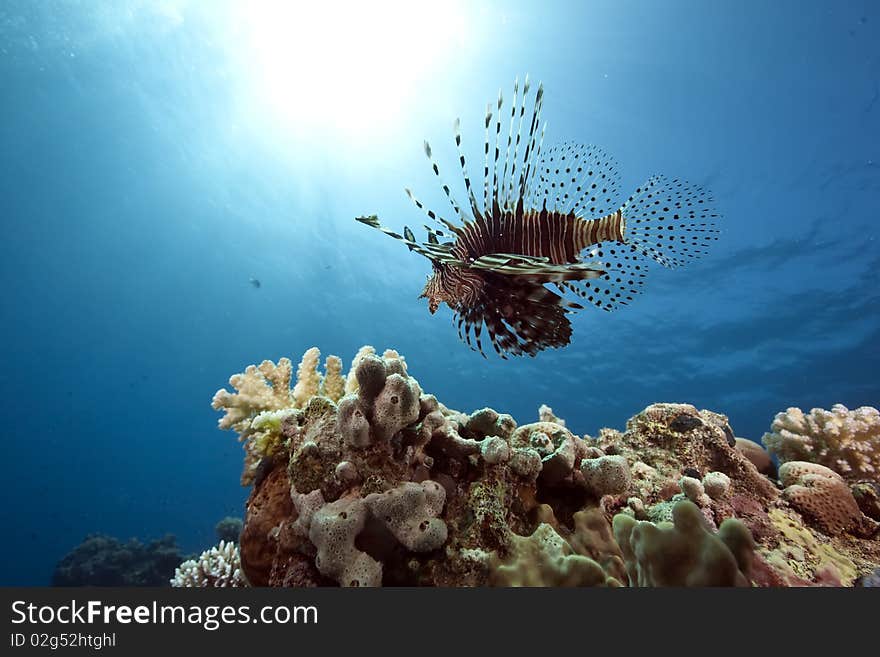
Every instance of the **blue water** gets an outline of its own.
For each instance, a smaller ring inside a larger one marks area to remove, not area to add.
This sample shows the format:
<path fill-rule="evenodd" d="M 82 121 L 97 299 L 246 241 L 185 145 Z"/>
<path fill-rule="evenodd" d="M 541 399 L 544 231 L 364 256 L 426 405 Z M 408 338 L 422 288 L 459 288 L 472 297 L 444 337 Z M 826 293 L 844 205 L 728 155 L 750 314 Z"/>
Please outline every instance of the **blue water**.
<path fill-rule="evenodd" d="M 874 2 L 502 2 L 441 7 L 399 32 L 388 26 L 409 16 L 376 8 L 385 56 L 364 69 L 359 56 L 378 42 L 369 31 L 352 40 L 352 17 L 343 7 L 330 22 L 303 9 L 275 15 L 269 2 L 255 21 L 241 20 L 242 7 L 220 2 L 19 2 L 0 6 L 0 164 L 2 305 L 0 383 L 3 414 L 0 584 L 46 584 L 57 561 L 90 531 L 146 539 L 173 532 L 187 552 L 214 544 L 213 525 L 226 514 L 240 515 L 247 491 L 237 486 L 242 453 L 233 433 L 218 431 L 210 397 L 247 364 L 289 355 L 295 362 L 312 344 L 349 362 L 362 343 L 399 349 L 425 390 L 463 412 L 488 405 L 528 422 L 546 402 L 579 434 L 617 426 L 653 401 L 681 401 L 728 414 L 737 435 L 759 440 L 775 414 L 789 406 L 876 405 L 880 399 L 878 201 L 880 190 L 880 11 Z M 710 187 L 724 216 L 722 237 L 709 257 L 676 271 L 652 266 L 645 295 L 615 314 L 588 309 L 575 316 L 573 344 L 529 359 L 485 360 L 459 343 L 448 308 L 431 317 L 419 295 L 430 265 L 398 244 L 352 219 L 373 212 L 395 229 L 425 221 L 401 191 L 411 185 L 430 206 L 445 203 L 421 150 L 426 137 L 454 181 L 453 118 L 461 116 L 466 147 L 477 162 L 482 150 L 484 105 L 525 72 L 545 84 L 546 140 L 598 143 L 618 158 L 626 191 L 658 172 Z M 279 32 L 288 41 L 324 44 L 308 53 L 277 46 Z"/>

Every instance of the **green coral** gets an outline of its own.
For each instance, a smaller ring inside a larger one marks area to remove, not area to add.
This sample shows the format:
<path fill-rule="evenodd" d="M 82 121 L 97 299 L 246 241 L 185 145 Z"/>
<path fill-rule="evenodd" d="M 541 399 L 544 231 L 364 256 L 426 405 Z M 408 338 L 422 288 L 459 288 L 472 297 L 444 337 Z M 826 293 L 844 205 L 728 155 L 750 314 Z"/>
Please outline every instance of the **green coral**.
<path fill-rule="evenodd" d="M 548 523 L 541 523 L 531 536 L 525 537 L 513 535 L 507 557 L 503 559 L 494 554 L 490 562 L 490 582 L 493 586 L 516 587 L 537 587 L 621 586 L 620 582 L 605 572 L 600 564 L 590 558 L 575 553 L 571 546 Z"/>
<path fill-rule="evenodd" d="M 749 586 L 749 574 L 754 553 L 754 543 L 750 532 L 739 520 L 729 519 L 722 522 L 717 535 L 708 530 L 700 509 L 692 502 L 684 500 L 676 503 L 672 509 L 673 522 L 655 524 L 645 521 L 636 521 L 630 516 L 618 513 L 613 520 L 614 535 L 623 553 L 631 585 L 643 586 Z"/>

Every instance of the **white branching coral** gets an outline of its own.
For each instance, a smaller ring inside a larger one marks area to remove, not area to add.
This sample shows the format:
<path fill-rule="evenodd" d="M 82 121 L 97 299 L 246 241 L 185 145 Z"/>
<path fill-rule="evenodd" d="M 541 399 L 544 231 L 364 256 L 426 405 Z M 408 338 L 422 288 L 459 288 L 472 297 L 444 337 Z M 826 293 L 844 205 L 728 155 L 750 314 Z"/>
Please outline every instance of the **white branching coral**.
<path fill-rule="evenodd" d="M 225 389 L 218 390 L 212 400 L 212 407 L 216 410 L 225 409 L 226 413 L 217 423 L 221 429 L 233 428 L 239 433 L 242 440 L 246 439 L 249 434 L 250 422 L 255 415 L 263 411 L 278 410 L 289 407 L 291 403 L 290 394 L 290 384 L 292 369 L 291 360 L 281 357 L 277 365 L 266 359 L 259 366 L 249 365 L 243 373 L 235 374 L 229 378 L 229 383 L 237 392 L 231 393 Z"/>
<path fill-rule="evenodd" d="M 851 411 L 841 404 L 835 404 L 830 411 L 815 408 L 808 414 L 794 407 L 776 415 L 771 427 L 771 432 L 764 435 L 762 441 L 771 453 L 775 454 L 781 462 L 798 461 L 807 461 L 823 465 L 842 475 L 846 480 L 875 479 L 880 475 L 880 413 L 876 408 L 864 406 Z"/>
<path fill-rule="evenodd" d="M 176 570 L 174 576 L 170 581 L 171 587 L 242 587 L 248 585 L 242 573 L 239 549 L 235 543 L 222 541 L 218 545 L 204 552 L 197 559 L 185 561 Z"/>
<path fill-rule="evenodd" d="M 297 369 L 297 381 L 292 394 L 296 406 L 302 408 L 310 398 L 318 394 L 320 389 L 321 381 L 321 376 L 318 369 L 320 357 L 320 350 L 316 347 L 312 347 L 305 352 Z"/>

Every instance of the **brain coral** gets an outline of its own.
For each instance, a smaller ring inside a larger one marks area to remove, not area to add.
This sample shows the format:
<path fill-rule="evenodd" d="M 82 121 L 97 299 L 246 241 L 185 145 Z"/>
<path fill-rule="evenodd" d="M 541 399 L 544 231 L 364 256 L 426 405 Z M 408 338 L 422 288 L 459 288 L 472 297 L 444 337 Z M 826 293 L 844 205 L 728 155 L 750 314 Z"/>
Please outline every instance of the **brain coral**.
<path fill-rule="evenodd" d="M 798 461 L 789 461 L 781 466 L 779 470 L 780 481 L 785 488 L 782 496 L 796 509 L 809 517 L 821 530 L 831 534 L 839 534 L 846 531 L 869 532 L 876 530 L 876 524 L 863 515 L 850 489 L 841 476 L 827 467 L 814 463 Z"/>
<path fill-rule="evenodd" d="M 776 415 L 771 426 L 771 432 L 764 435 L 762 440 L 770 452 L 776 455 L 781 462 L 794 461 L 808 461 L 826 466 L 843 476 L 848 481 L 880 478 L 880 412 L 874 407 L 861 407 L 852 411 L 840 404 L 835 404 L 830 411 L 814 408 L 807 414 L 794 406 Z"/>

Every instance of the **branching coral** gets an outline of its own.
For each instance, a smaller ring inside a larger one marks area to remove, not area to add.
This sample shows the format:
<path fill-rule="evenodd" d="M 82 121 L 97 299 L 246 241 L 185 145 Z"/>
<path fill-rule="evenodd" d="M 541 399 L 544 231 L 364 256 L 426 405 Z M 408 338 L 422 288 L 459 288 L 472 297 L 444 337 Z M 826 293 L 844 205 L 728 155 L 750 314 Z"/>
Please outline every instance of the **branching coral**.
<path fill-rule="evenodd" d="M 221 540 L 218 546 L 204 552 L 196 559 L 186 561 L 179 566 L 170 582 L 173 587 L 239 587 L 247 585 L 242 573 L 238 546 L 234 543 L 228 543 Z"/>
<path fill-rule="evenodd" d="M 325 362 L 325 375 L 322 382 L 321 391 L 323 395 L 336 402 L 345 394 L 345 378 L 342 374 L 342 361 L 338 356 L 329 355 Z"/>
<path fill-rule="evenodd" d="M 806 415 L 800 408 L 790 407 L 783 413 L 777 414 L 771 426 L 771 432 L 764 435 L 762 441 L 781 462 L 794 461 L 808 461 L 826 466 L 843 476 L 848 481 L 880 478 L 880 411 L 872 407 L 861 407 L 852 411 L 840 404 L 835 404 L 830 411 L 814 408 Z"/>
<path fill-rule="evenodd" d="M 302 407 L 312 397 L 319 393 L 322 378 L 318 370 L 320 357 L 320 350 L 316 347 L 312 347 L 305 352 L 297 369 L 297 382 L 292 392 L 294 402 L 297 407 Z"/>
<path fill-rule="evenodd" d="M 254 416 L 263 411 L 279 410 L 291 406 L 290 387 L 292 369 L 291 360 L 282 357 L 277 365 L 266 359 L 259 366 L 249 365 L 244 372 L 230 377 L 229 383 L 237 392 L 231 393 L 224 389 L 218 390 L 213 397 L 212 406 L 215 410 L 225 409 L 226 413 L 217 423 L 221 429 L 234 428 L 240 435 L 241 440 L 246 440 L 251 431 L 250 423 Z"/>

